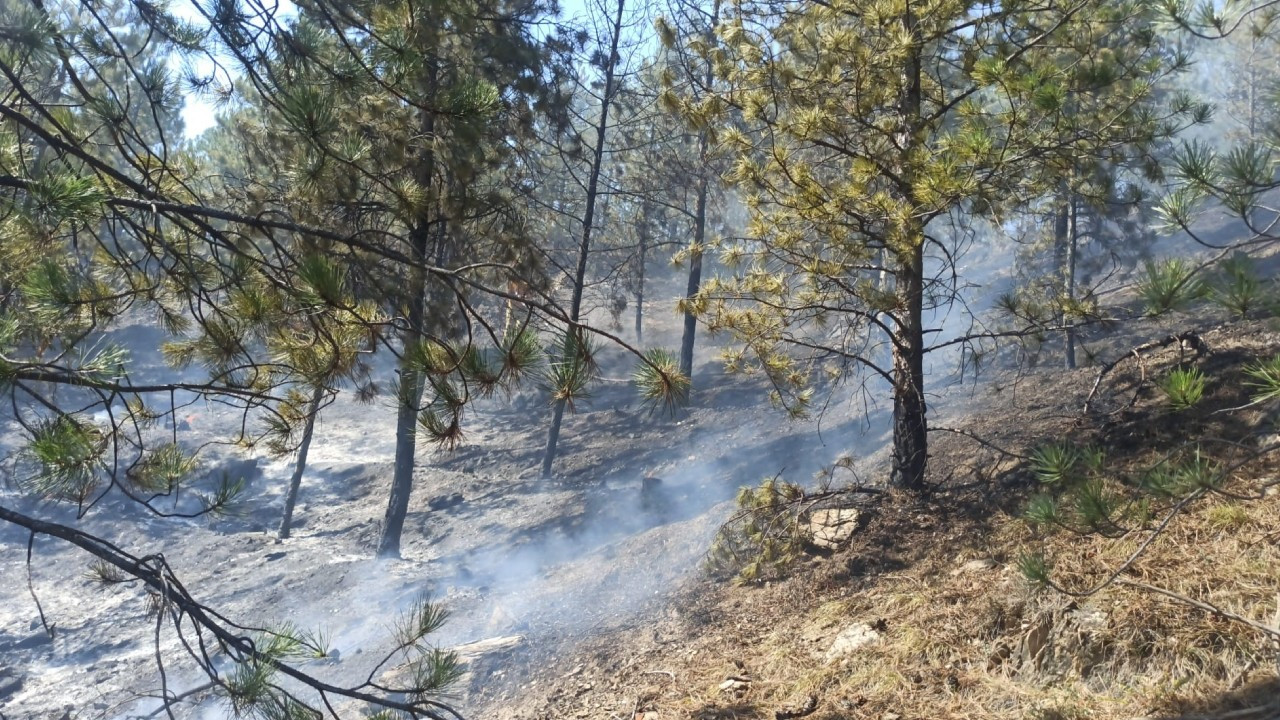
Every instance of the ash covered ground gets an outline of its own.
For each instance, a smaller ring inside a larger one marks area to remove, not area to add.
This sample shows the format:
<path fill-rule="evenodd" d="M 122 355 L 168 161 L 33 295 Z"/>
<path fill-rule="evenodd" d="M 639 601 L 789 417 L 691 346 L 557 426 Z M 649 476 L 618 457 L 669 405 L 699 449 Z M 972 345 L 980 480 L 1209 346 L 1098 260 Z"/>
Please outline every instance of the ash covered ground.
<path fill-rule="evenodd" d="M 605 381 L 599 394 L 566 421 L 555 480 L 536 477 L 549 410 L 536 390 L 479 402 L 469 415 L 464 446 L 448 453 L 420 447 L 413 499 L 405 526 L 402 560 L 374 560 L 373 553 L 390 486 L 394 412 L 386 396 L 364 406 L 344 394 L 320 416 L 290 539 L 277 541 L 275 532 L 293 459 L 254 458 L 215 445 L 203 453 L 203 470 L 248 478 L 239 515 L 214 519 L 160 518 L 120 498 L 109 499 L 78 520 L 74 508 L 31 500 L 10 484 L 2 490 L 11 507 L 94 533 L 139 556 L 161 552 L 194 597 L 240 624 L 262 626 L 285 621 L 324 632 L 337 657 L 303 664 L 307 671 L 340 685 L 365 676 L 391 647 L 390 625 L 419 597 L 443 600 L 452 618 L 434 640 L 443 648 L 498 637 L 520 636 L 524 641 L 495 663 L 477 664 L 453 701 L 471 718 L 518 692 L 528 668 L 565 652 L 593 633 L 639 623 L 699 572 L 701 560 L 738 487 L 777 473 L 802 479 L 852 446 L 882 444 L 878 428 L 853 407 L 827 413 L 823 421 L 790 422 L 763 403 L 764 388 L 723 375 L 709 359 L 696 372 L 702 387 L 693 410 L 678 418 L 649 412 L 623 381 Z M 0 661 L 8 691 L 0 700 L 5 718 L 123 718 L 148 716 L 159 708 L 156 625 L 138 582 L 105 588 L 85 576 L 91 558 L 57 538 L 35 538 L 28 584 L 25 530 L 7 525 L 0 535 Z M 234 410 L 194 404 L 183 411 L 180 437 L 192 445 L 224 437 L 241 418 Z M 179 694 L 207 681 L 167 629 L 158 638 L 168 691 Z M 224 704 L 197 696 L 174 708 L 178 717 L 219 719 L 232 716 Z M 144 345 L 151 331 L 131 327 L 133 344 Z M 41 624 L 35 597 L 54 631 L 51 639 Z"/>

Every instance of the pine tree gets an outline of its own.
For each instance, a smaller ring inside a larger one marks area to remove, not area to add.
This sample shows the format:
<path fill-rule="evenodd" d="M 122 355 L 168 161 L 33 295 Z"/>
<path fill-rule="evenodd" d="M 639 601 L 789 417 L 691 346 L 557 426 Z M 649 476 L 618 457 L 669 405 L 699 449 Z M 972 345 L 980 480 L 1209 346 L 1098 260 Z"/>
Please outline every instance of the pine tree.
<path fill-rule="evenodd" d="M 891 485 L 924 489 L 928 444 L 925 357 L 941 345 L 930 344 L 926 316 L 956 298 L 958 290 L 946 282 L 957 262 L 937 233 L 942 222 L 962 222 L 967 213 L 987 213 L 1012 197 L 1031 198 L 1046 192 L 1044 167 L 1106 142 L 1106 127 L 1157 125 L 1163 120 L 1141 109 L 1155 79 L 1167 74 L 1170 59 L 1155 52 L 1154 13 L 1138 2 L 936 3 L 923 7 L 891 0 L 851 0 L 839 3 L 806 3 L 782 13 L 767 3 L 734 5 L 721 27 L 715 66 L 720 82 L 712 109 L 739 112 L 748 128 L 723 130 L 722 138 L 738 160 L 729 178 L 748 193 L 754 242 L 727 244 L 720 253 L 733 274 L 707 282 L 697 301 L 711 328 L 731 331 L 744 345 L 730 357 L 730 368 L 757 365 L 774 382 L 776 400 L 803 414 L 812 400 L 811 378 L 814 371 L 871 373 L 889 384 L 894 398 Z M 1119 88 L 1114 115 L 1090 118 L 1072 111 L 1070 67 L 1061 66 L 1054 48 L 1065 45 L 1087 58 L 1098 82 Z M 1088 42 L 1109 32 L 1126 38 L 1108 53 L 1089 54 Z M 891 348 L 891 365 L 865 349 L 868 335 L 883 335 Z M 976 332 L 945 344 L 972 343 L 995 333 Z M 891 280 L 887 289 L 872 280 L 883 272 Z"/>
<path fill-rule="evenodd" d="M 680 370 L 692 379 L 694 348 L 697 324 L 696 300 L 702 284 L 703 258 L 709 239 L 709 216 L 722 169 L 713 159 L 713 129 L 707 121 L 709 108 L 716 107 L 713 98 L 716 81 L 712 57 L 716 43 L 715 31 L 721 16 L 721 0 L 712 0 L 708 3 L 676 0 L 668 6 L 669 19 L 661 19 L 657 28 L 666 50 L 661 56 L 664 87 L 661 99 L 668 108 L 693 120 L 694 147 L 685 171 L 692 187 L 693 207 L 688 209 L 692 225 L 688 246 L 677 258 L 688 263 L 688 281 L 683 306 L 684 323 L 680 354 Z"/>
<path fill-rule="evenodd" d="M 616 160 L 608 147 L 618 124 L 619 102 L 623 81 L 639 69 L 627 64 L 633 51 L 626 36 L 634 27 L 637 15 L 624 0 L 611 0 L 585 21 L 592 29 L 585 34 L 582 52 L 586 55 L 583 73 L 572 76 L 582 102 L 583 127 L 570 127 L 569 147 L 580 147 L 584 154 L 581 174 L 574 177 L 582 195 L 581 216 L 572 218 L 577 241 L 567 279 L 571 293 L 565 328 L 553 347 L 547 380 L 552 396 L 552 413 L 541 465 L 541 477 L 550 478 L 557 453 L 565 411 L 586 394 L 588 386 L 597 373 L 596 345 L 583 329 L 583 301 L 588 282 L 588 268 L 595 247 L 593 243 L 602 220 L 601 209 L 611 187 L 606 168 Z"/>

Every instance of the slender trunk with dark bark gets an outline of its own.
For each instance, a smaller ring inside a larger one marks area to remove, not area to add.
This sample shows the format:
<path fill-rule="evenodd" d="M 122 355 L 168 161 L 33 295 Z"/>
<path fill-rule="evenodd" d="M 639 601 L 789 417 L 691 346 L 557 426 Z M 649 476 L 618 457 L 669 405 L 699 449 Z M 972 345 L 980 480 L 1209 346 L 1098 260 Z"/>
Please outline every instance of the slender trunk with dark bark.
<path fill-rule="evenodd" d="M 894 339 L 893 356 L 893 449 L 890 482 L 891 486 L 917 491 L 924 489 L 927 464 L 927 406 L 924 390 L 923 360 L 925 353 L 922 322 L 923 298 L 923 252 L 918 248 L 903 264 L 896 276 L 896 289 L 898 296 L 900 317 Z"/>
<path fill-rule="evenodd" d="M 634 325 L 637 347 L 643 348 L 643 306 L 645 295 L 645 275 L 649 234 L 649 208 L 648 203 L 642 203 L 641 218 L 638 235 L 639 244 L 638 253 L 637 282 L 634 300 L 635 304 L 635 314 Z"/>
<path fill-rule="evenodd" d="M 579 322 L 596 205 L 606 137 L 609 111 L 615 92 L 615 76 L 625 0 L 618 0 L 612 31 L 610 53 L 605 68 L 605 82 L 598 121 L 595 127 L 595 142 L 587 189 L 582 234 L 579 249 L 570 312 L 570 321 L 575 324 Z M 566 402 L 562 399 L 555 403 L 541 470 L 541 478 L 551 478 Z M 579 332 L 575 325 L 565 329 L 569 333 Z M 567 362 L 569 358 L 560 358 Z"/>
<path fill-rule="evenodd" d="M 391 491 L 376 552 L 378 557 L 399 558 L 401 537 L 411 494 L 416 451 L 416 432 L 424 385 L 421 373 L 408 362 L 409 348 L 424 339 L 428 293 L 426 272 L 420 265 L 409 269 L 410 296 L 406 326 L 401 334 L 403 355 L 399 367 L 399 391 L 397 401 L 396 444 Z M 415 181 L 423 188 L 431 188 L 435 173 L 435 158 L 431 143 L 435 135 L 435 116 L 431 110 L 422 110 L 421 137 L 425 139 L 414 174 Z M 424 266 L 428 262 L 432 231 L 433 207 L 431 203 L 423 203 L 409 235 L 411 258 Z M 430 61 L 424 79 L 425 98 L 435 98 L 438 81 L 436 64 Z"/>
<path fill-rule="evenodd" d="M 925 226 L 918 224 L 912 230 L 910 249 L 895 251 L 895 290 L 897 297 L 896 320 L 893 341 L 893 446 L 890 482 L 892 486 L 918 492 L 924 490 L 928 458 L 927 404 L 924 392 L 924 357 L 923 306 Z M 917 41 L 904 66 L 904 87 L 899 109 L 901 128 L 899 142 L 902 152 L 898 162 L 900 175 L 898 191 L 901 201 L 918 206 L 911 156 L 918 143 L 921 129 L 923 100 L 921 48 Z M 909 3 L 901 20 L 903 32 L 909 37 L 918 38 L 917 19 Z"/>
<path fill-rule="evenodd" d="M 1069 302 L 1075 301 L 1076 270 L 1079 233 L 1077 223 L 1078 219 L 1077 206 L 1074 196 L 1069 200 L 1068 215 L 1068 226 L 1067 233 L 1068 243 L 1065 274 L 1065 293 Z M 1076 349 L 1076 331 L 1073 319 L 1066 328 L 1066 368 L 1071 369 L 1077 368 Z"/>
<path fill-rule="evenodd" d="M 1065 183 L 1060 191 L 1059 206 L 1055 214 L 1053 251 L 1055 272 L 1062 278 L 1064 300 L 1068 305 L 1074 300 L 1076 253 L 1078 238 L 1076 206 L 1075 197 Z M 1075 348 L 1076 342 L 1076 334 L 1070 318 L 1065 309 L 1057 314 L 1056 320 L 1060 326 L 1065 326 L 1064 337 L 1064 363 L 1066 368 L 1073 370 L 1076 366 Z"/>
<path fill-rule="evenodd" d="M 278 539 L 286 539 L 290 537 L 293 514 L 307 462 L 307 458 L 313 434 L 315 421 L 318 414 L 324 391 L 323 386 L 317 385 L 314 390 L 309 405 L 309 409 L 295 460 L 295 467 L 287 490 L 282 518 L 278 531 Z"/>
<path fill-rule="evenodd" d="M 694 249 L 690 256 L 686 300 L 691 304 L 700 289 L 703 266 L 702 250 L 706 234 L 707 206 L 709 187 L 707 163 L 708 159 L 709 138 L 706 129 L 699 133 L 697 171 L 699 175 L 694 222 L 694 234 L 691 242 Z M 680 356 L 680 372 L 692 381 L 694 347 L 696 335 L 697 318 L 690 308 L 685 309 Z M 720 4 L 717 0 L 713 5 L 712 12 L 704 39 L 709 45 L 715 41 L 714 29 L 717 23 Z M 714 80 L 713 66 L 707 62 L 702 82 L 704 88 L 710 89 Z"/>
<path fill-rule="evenodd" d="M 691 303 L 700 288 L 702 273 L 702 246 L 705 236 L 707 193 L 707 183 L 705 179 L 700 180 L 695 209 L 694 235 L 692 241 L 695 248 L 689 259 L 689 272 L 686 293 L 686 299 Z M 692 378 L 693 358 L 697 321 L 696 315 L 689 309 L 684 314 L 683 331 L 680 354 L 680 372 L 687 377 Z M 700 144 L 705 148 L 705 133 Z"/>

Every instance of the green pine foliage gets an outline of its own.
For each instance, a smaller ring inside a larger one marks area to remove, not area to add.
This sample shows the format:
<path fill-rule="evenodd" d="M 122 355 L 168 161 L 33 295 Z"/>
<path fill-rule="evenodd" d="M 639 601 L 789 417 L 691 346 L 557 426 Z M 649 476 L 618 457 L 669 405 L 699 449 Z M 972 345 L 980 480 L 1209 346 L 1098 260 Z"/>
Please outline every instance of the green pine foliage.
<path fill-rule="evenodd" d="M 1188 410 L 1199 404 L 1203 397 L 1207 384 L 1207 379 L 1199 369 L 1192 367 L 1180 367 L 1170 371 L 1157 381 L 1157 386 L 1164 395 L 1169 406 L 1176 411 Z"/>
<path fill-rule="evenodd" d="M 1248 254 L 1237 252 L 1219 264 L 1217 275 L 1210 284 L 1209 297 L 1216 304 L 1230 312 L 1235 318 L 1244 319 L 1256 310 L 1273 306 L 1275 302 L 1274 286 L 1269 287 L 1258 274 L 1255 261 Z"/>
<path fill-rule="evenodd" d="M 1187 309 L 1194 303 L 1204 297 L 1208 290 L 1196 269 L 1188 262 L 1180 258 L 1170 258 L 1160 261 L 1151 261 L 1144 263 L 1142 275 L 1137 283 L 1137 291 L 1147 314 L 1153 316 Z"/>
<path fill-rule="evenodd" d="M 959 300 L 960 290 L 941 280 L 950 273 L 926 272 L 926 256 L 950 268 L 957 256 L 932 230 L 931 222 L 969 224 L 970 215 L 1000 218 L 1005 208 L 1051 195 L 1074 166 L 1098 165 L 1203 117 L 1203 107 L 1183 96 L 1157 98 L 1155 87 L 1187 66 L 1186 54 L 1168 47 L 1155 29 L 1161 18 L 1148 2 L 1086 2 L 1069 6 L 931 4 L 927 10 L 883 0 L 853 0 L 847 3 L 805 5 L 785 12 L 770 4 L 729 5 L 716 42 L 704 48 L 715 69 L 716 89 L 706 101 L 683 110 L 695 127 L 711 127 L 733 163 L 727 177 L 743 195 L 751 217 L 743 240 L 726 240 L 713 245 L 727 271 L 708 280 L 688 304 L 712 330 L 728 333 L 741 346 L 728 355 L 731 368 L 766 372 L 779 402 L 800 415 L 812 404 L 815 378 L 878 375 L 892 384 L 896 415 L 892 483 L 917 489 L 925 487 L 927 448 L 926 391 L 919 361 L 930 350 L 922 308 Z M 1072 314 L 1089 311 L 1082 295 L 1067 296 Z M 974 346 L 998 336 L 980 332 Z"/>
<path fill-rule="evenodd" d="M 1280 398 L 1280 354 L 1267 360 L 1261 361 L 1246 368 L 1246 384 L 1254 392 L 1254 402 L 1265 402 Z"/>
<path fill-rule="evenodd" d="M 661 408 L 671 413 L 687 404 L 691 385 L 690 378 L 680 371 L 678 357 L 670 351 L 662 348 L 653 348 L 646 352 L 644 357 L 638 361 L 633 376 L 635 384 L 640 389 L 643 400 L 655 409 Z"/>
<path fill-rule="evenodd" d="M 738 582 L 751 583 L 770 579 L 787 568 L 805 549 L 808 538 L 801 516 L 802 502 L 806 496 L 804 489 L 795 484 L 786 482 L 775 476 L 755 487 L 745 486 L 739 490 L 736 500 L 738 509 L 733 518 L 720 529 L 707 555 L 707 569 L 714 574 L 734 577 Z"/>

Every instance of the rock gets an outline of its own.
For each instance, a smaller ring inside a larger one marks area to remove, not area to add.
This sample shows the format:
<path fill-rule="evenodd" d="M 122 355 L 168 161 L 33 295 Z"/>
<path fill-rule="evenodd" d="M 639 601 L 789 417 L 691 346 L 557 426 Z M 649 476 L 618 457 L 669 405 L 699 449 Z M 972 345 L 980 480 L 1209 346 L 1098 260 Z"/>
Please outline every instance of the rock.
<path fill-rule="evenodd" d="M 0 668 L 0 701 L 4 700 L 20 691 L 23 685 L 24 678 L 16 674 L 16 672 L 8 668 Z"/>
<path fill-rule="evenodd" d="M 872 624 L 864 623 L 859 623 L 846 628 L 837 635 L 825 656 L 825 662 L 829 664 L 838 660 L 864 647 L 876 642 L 881 638 L 883 633 Z"/>
<path fill-rule="evenodd" d="M 991 558 L 981 558 L 968 561 L 950 573 L 954 576 L 963 574 L 985 572 L 998 568 L 997 563 Z"/>
<path fill-rule="evenodd" d="M 750 687 L 750 679 L 739 676 L 733 676 L 728 678 L 719 685 L 720 692 L 736 694 L 744 692 Z"/>
<path fill-rule="evenodd" d="M 1005 642 L 1001 641 L 996 644 L 996 646 L 988 657 L 987 666 L 987 670 L 993 670 L 1003 666 L 1012 654 L 1012 649 Z"/>
<path fill-rule="evenodd" d="M 828 549 L 836 549 L 848 542 L 858 528 L 861 515 L 860 511 L 854 508 L 815 510 L 810 516 L 810 532 L 813 544 L 819 548 Z"/>
<path fill-rule="evenodd" d="M 776 720 L 791 720 L 808 716 L 814 712 L 817 708 L 817 695 L 809 695 L 801 702 L 786 706 L 776 711 L 774 716 Z"/>
<path fill-rule="evenodd" d="M 491 654 L 508 652 L 524 644 L 525 638 L 520 635 L 512 635 L 492 638 L 456 646 L 450 649 L 457 655 L 460 663 L 468 663 Z"/>

